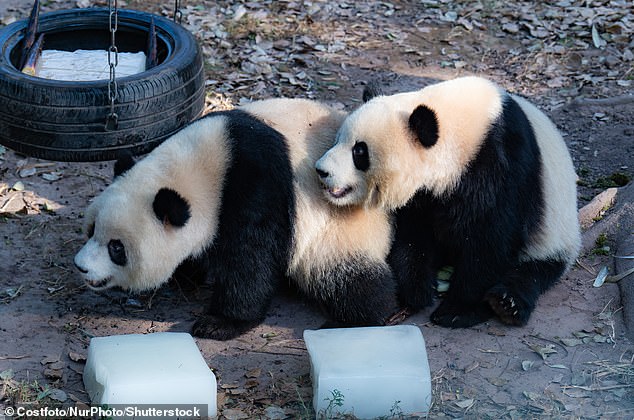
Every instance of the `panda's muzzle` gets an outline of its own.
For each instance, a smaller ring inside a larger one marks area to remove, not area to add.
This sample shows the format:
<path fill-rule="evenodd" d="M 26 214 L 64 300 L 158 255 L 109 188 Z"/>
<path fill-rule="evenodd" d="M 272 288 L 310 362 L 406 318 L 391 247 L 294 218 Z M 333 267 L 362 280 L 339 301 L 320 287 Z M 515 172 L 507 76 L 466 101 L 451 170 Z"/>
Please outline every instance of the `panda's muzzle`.
<path fill-rule="evenodd" d="M 83 274 L 87 274 L 88 272 L 89 271 L 85 269 L 78 264 L 76 263 L 78 262 L 74 261 L 74 264 L 77 269 Z"/>
<path fill-rule="evenodd" d="M 336 187 L 328 185 L 326 180 L 329 178 L 330 174 L 322 169 L 316 167 L 316 171 L 320 178 L 323 188 L 327 191 L 329 195 L 336 199 L 342 198 L 351 192 L 354 189 L 350 186 L 346 187 Z"/>
<path fill-rule="evenodd" d="M 97 280 L 89 280 L 85 278 L 84 281 L 87 287 L 93 290 L 98 291 L 107 289 L 111 287 L 109 284 L 111 279 L 109 276 L 108 278 Z"/>
<path fill-rule="evenodd" d="M 327 186 L 323 186 L 326 190 L 333 198 L 338 199 L 342 198 L 351 192 L 352 192 L 353 188 L 351 187 L 343 187 L 345 188 L 337 187 L 332 187 L 328 188 Z"/>

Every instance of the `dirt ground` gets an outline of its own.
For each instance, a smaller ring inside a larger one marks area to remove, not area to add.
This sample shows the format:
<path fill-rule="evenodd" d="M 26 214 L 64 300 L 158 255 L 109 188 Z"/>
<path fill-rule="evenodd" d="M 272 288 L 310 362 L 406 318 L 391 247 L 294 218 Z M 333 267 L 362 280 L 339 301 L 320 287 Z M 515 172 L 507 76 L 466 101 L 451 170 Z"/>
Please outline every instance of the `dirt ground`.
<path fill-rule="evenodd" d="M 364 82 L 379 81 L 387 92 L 413 90 L 436 80 L 467 74 L 487 75 L 509 90 L 523 94 L 542 107 L 563 131 L 579 176 L 579 208 L 608 186 L 623 186 L 634 173 L 634 103 L 632 99 L 634 10 L 626 1 L 565 1 L 550 6 L 537 2 L 432 2 L 253 2 L 213 1 L 182 2 L 183 24 L 199 37 L 206 59 L 208 111 L 231 107 L 246 100 L 285 95 L 319 99 L 350 110 L 359 103 Z M 85 289 L 71 260 L 83 243 L 82 214 L 89 201 L 111 182 L 112 163 L 68 163 L 37 160 L 0 147 L 0 409 L 23 402 L 49 406 L 88 403 L 81 376 L 90 337 L 116 334 L 188 331 L 205 302 L 206 289 L 172 283 L 153 294 L 131 295 L 118 291 L 98 293 Z M 563 281 L 543 295 L 527 327 L 508 327 L 494 320 L 466 330 L 448 330 L 433 325 L 427 320 L 432 308 L 403 321 L 420 327 L 425 338 L 432 376 L 432 418 L 632 418 L 634 414 L 634 331 L 626 332 L 618 285 L 611 283 L 592 287 L 598 272 L 606 265 L 613 273 L 618 244 L 609 234 L 595 245 L 593 240 Z M 325 320 L 316 308 L 291 293 L 282 293 L 275 300 L 263 325 L 228 343 L 197 339 L 200 350 L 219 380 L 219 413 L 222 418 L 312 418 L 310 365 L 301 332 L 319 327 Z M 4 0 L 0 5 L 0 26 L 28 15 L 30 0 Z M 171 2 L 133 0 L 118 5 L 170 15 Z M 94 4 L 88 0 L 43 2 L 43 11 Z"/>

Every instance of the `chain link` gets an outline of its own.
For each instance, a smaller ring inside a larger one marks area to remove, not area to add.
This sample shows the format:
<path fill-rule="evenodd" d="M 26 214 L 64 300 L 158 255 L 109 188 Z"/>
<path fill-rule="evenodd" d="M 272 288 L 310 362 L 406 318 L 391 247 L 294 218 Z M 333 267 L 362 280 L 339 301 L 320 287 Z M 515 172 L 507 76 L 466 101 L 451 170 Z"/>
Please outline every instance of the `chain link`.
<path fill-rule="evenodd" d="M 117 0 L 108 0 L 109 16 L 110 48 L 109 46 L 108 51 L 109 79 L 108 88 L 108 95 L 110 102 L 110 111 L 106 120 L 106 130 L 112 130 L 117 128 L 118 124 L 118 116 L 115 111 L 115 102 L 118 96 L 118 91 L 116 77 L 116 67 L 118 64 L 118 50 L 116 46 L 116 34 L 118 27 L 118 13 Z"/>
<path fill-rule="evenodd" d="M 173 17 L 173 21 L 180 24 L 182 23 L 182 17 L 183 15 L 181 10 L 180 9 L 180 0 L 175 0 L 174 11 Z"/>

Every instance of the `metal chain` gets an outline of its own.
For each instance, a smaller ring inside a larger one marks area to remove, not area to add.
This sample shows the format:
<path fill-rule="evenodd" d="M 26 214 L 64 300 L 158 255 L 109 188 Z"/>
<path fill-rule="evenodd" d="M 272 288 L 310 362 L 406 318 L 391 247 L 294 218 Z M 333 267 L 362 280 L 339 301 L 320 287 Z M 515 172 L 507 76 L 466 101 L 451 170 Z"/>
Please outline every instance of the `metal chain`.
<path fill-rule="evenodd" d="M 117 129 L 118 123 L 118 116 L 115 111 L 115 101 L 117 100 L 118 94 L 116 75 L 116 67 L 118 64 L 118 51 L 116 44 L 115 36 L 118 28 L 118 13 L 117 0 L 108 0 L 109 14 L 109 28 L 111 40 L 108 52 L 109 76 L 108 91 L 108 95 L 110 102 L 110 111 L 106 120 L 106 130 L 113 130 Z"/>
<path fill-rule="evenodd" d="M 180 0 L 175 0 L 174 11 L 173 17 L 173 21 L 178 23 L 181 24 L 182 22 L 182 12 L 180 9 Z"/>

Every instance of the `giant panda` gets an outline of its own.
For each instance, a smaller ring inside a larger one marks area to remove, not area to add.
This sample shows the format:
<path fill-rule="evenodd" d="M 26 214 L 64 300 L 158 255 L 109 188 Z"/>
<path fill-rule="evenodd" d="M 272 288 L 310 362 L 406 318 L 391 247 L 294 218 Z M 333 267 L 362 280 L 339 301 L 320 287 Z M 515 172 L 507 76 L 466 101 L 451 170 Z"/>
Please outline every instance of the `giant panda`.
<path fill-rule="evenodd" d="M 389 260 L 398 284 L 399 302 L 414 311 L 432 304 L 437 270 L 446 265 L 454 266 L 449 290 L 431 316 L 432 322 L 441 326 L 458 328 L 476 325 L 496 315 L 507 325 L 526 325 L 540 295 L 558 280 L 574 262 L 580 247 L 580 233 L 577 216 L 576 177 L 571 158 L 562 137 L 554 125 L 541 111 L 524 99 L 506 92 L 490 81 L 479 77 L 463 77 L 434 84 L 417 91 L 372 97 L 347 117 L 337 134 L 335 144 L 315 163 L 327 198 L 333 204 L 343 206 L 357 205 L 395 211 L 396 232 Z"/>
<path fill-rule="evenodd" d="M 115 180 L 89 207 L 84 217 L 89 239 L 73 260 L 91 289 L 101 290 L 116 286 L 133 291 L 152 290 L 167 282 L 177 269 L 200 275 L 213 285 L 207 309 L 194 323 L 192 331 L 195 336 L 225 340 L 235 337 L 260 323 L 278 286 L 289 279 L 324 309 L 331 325 L 381 325 L 396 306 L 396 287 L 392 272 L 386 261 L 392 237 L 391 217 L 380 209 L 365 209 L 360 206 L 333 207 L 322 195 L 320 182 L 314 170 L 315 161 L 329 148 L 345 114 L 318 102 L 300 99 L 273 99 L 252 103 L 236 110 L 211 113 L 190 124 L 136 163 L 128 157 L 115 163 Z M 379 296 L 372 293 L 376 289 L 384 291 Z"/>

